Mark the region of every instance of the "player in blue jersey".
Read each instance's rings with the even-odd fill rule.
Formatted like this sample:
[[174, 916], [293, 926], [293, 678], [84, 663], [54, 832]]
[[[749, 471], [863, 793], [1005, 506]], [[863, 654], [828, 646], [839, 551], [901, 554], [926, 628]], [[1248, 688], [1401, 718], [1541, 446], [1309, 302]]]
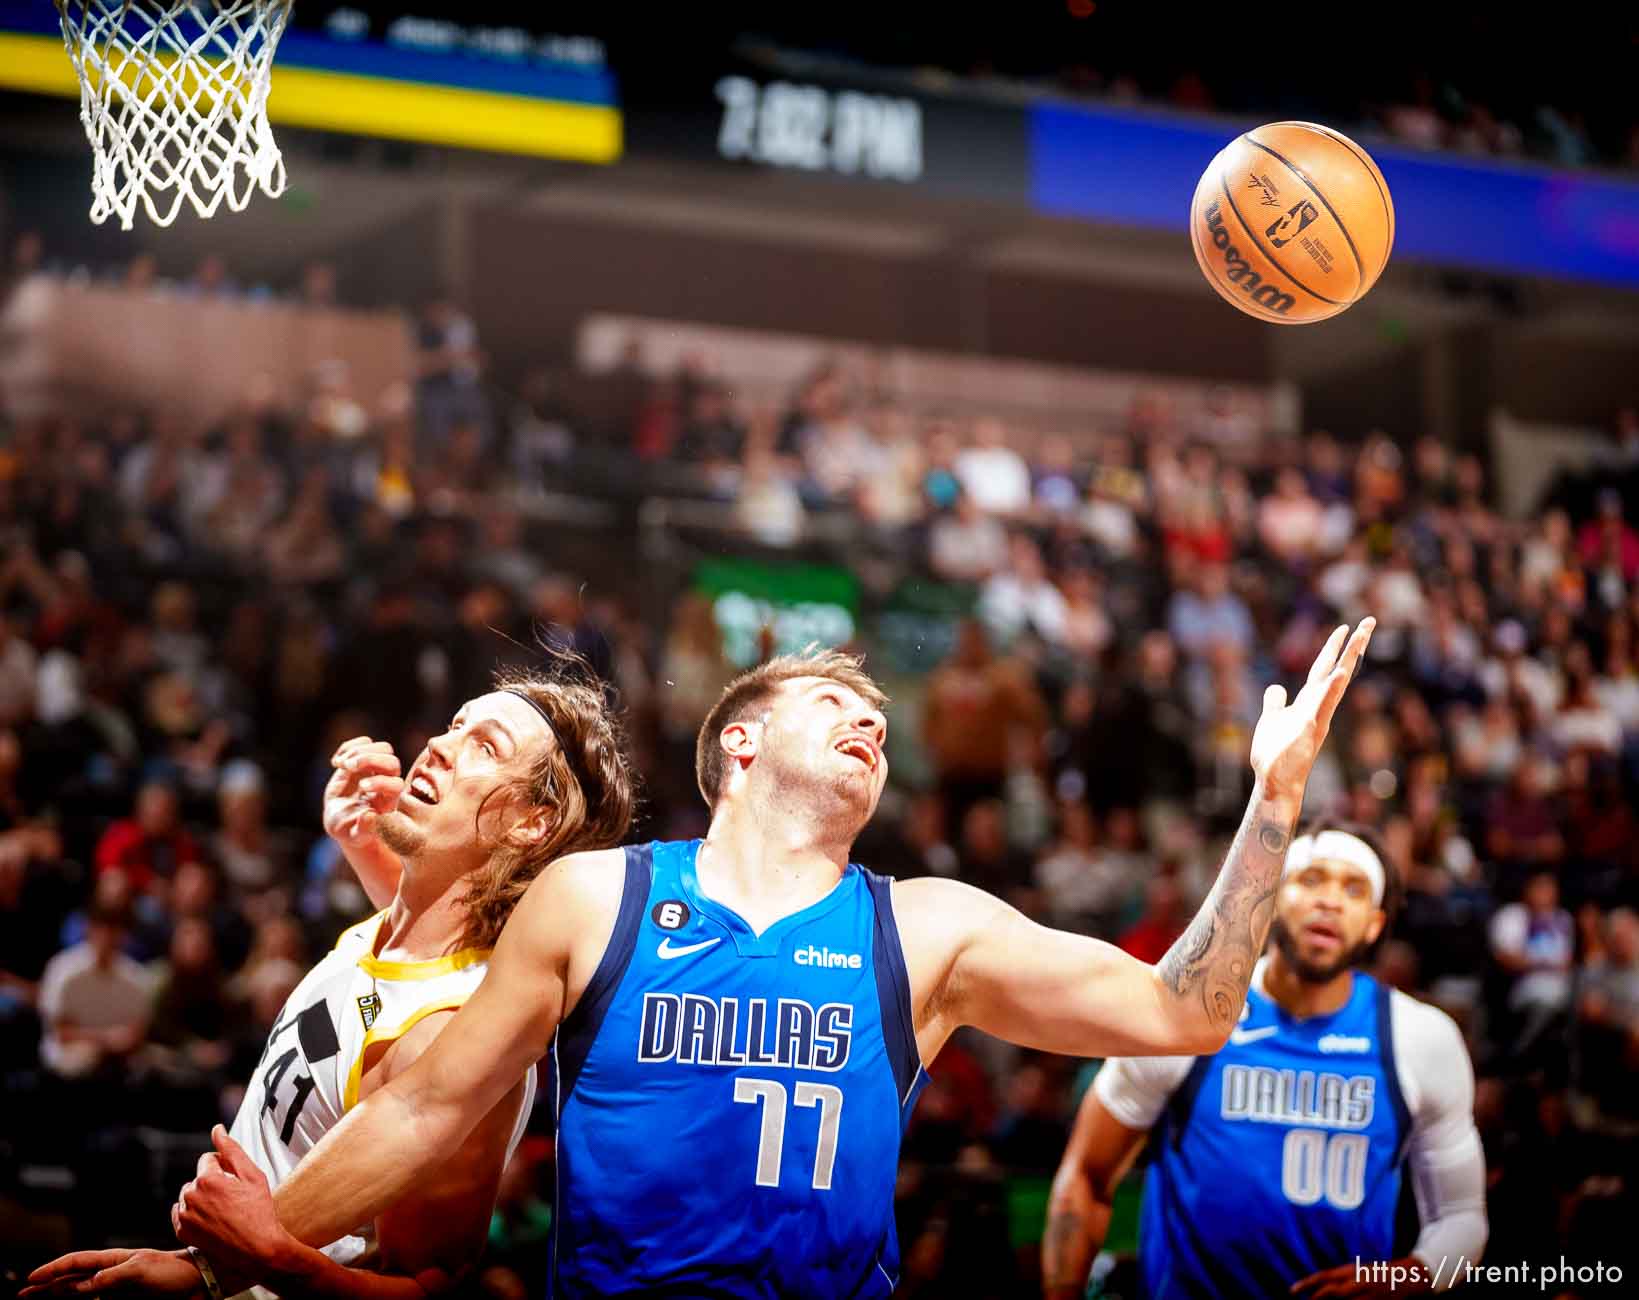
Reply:
[[898, 1273], [892, 1202], [901, 1126], [929, 1063], [957, 1027], [970, 1024], [1028, 1047], [1079, 1055], [1215, 1052], [1234, 1028], [1273, 913], [1272, 902], [1311, 766], [1372, 630], [1336, 630], [1290, 705], [1282, 687], [1269, 687], [1251, 748], [1255, 792], [1215, 889], [1179, 944], [1155, 967], [1088, 937], [1044, 929], [994, 897], [955, 881], [933, 878], [892, 883], [850, 863], [851, 845], [875, 809], [886, 780], [884, 696], [853, 658], [838, 654], [774, 659], [731, 683], [701, 729], [696, 776], [714, 815], [704, 841], [567, 856], [539, 878], [508, 922], [482, 986], [411, 1069], [353, 1109], [269, 1200], [264, 1191], [211, 1168], [186, 1189], [173, 1213], [181, 1239], [248, 1277], [271, 1268], [299, 1242], [325, 1241], [423, 1179], [527, 1065], [549, 1049], [556, 1063], [559, 1189], [552, 1293], [561, 1296], [886, 1297]]
[[[1400, 1294], [1449, 1288], [1482, 1254], [1487, 1237], [1483, 1153], [1473, 1119], [1474, 1075], [1459, 1029], [1444, 1012], [1386, 987], [1356, 969], [1374, 948], [1393, 910], [1397, 890], [1392, 866], [1361, 829], [1322, 825], [1292, 843], [1277, 903], [1272, 952], [1258, 964], [1244, 1010], [1225, 1047], [1213, 1056], [1115, 1059], [1105, 1063], [1085, 1097], [1053, 1190], [1043, 1249], [1044, 1290], [1049, 1300], [1080, 1300], [1108, 1224], [1113, 1192], [1153, 1127], [1154, 1145], [1140, 1219], [1140, 1286], [1148, 1298], [1271, 1296], [1291, 1292], [1320, 1297]], [[1410, 1163], [1422, 1229], [1408, 1256], [1394, 1259], [1396, 1213], [1403, 1165]]]

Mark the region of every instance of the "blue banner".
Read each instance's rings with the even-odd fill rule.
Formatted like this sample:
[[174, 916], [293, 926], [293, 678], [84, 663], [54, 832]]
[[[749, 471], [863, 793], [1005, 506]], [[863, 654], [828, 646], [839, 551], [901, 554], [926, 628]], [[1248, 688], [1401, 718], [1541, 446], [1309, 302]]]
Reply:
[[[1396, 209], [1395, 256], [1447, 266], [1590, 281], [1639, 289], [1639, 183], [1598, 173], [1555, 171], [1547, 168], [1419, 153], [1362, 140], [1388, 181]], [[1238, 134], [1234, 125], [1121, 110], [1036, 106], [1031, 121], [1033, 205], [1050, 214], [1185, 232], [1190, 200], [1199, 177], [1216, 153]]]

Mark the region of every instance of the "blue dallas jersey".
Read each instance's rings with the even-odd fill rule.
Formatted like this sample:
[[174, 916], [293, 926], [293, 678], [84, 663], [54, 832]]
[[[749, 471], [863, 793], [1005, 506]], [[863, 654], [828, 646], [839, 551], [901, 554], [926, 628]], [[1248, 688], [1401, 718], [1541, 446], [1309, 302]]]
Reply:
[[1357, 972], [1348, 1002], [1334, 1014], [1296, 1021], [1254, 986], [1232, 1040], [1215, 1056], [1198, 1058], [1173, 1096], [1155, 1133], [1157, 1150], [1146, 1181], [1140, 1226], [1140, 1262], [1145, 1294], [1153, 1300], [1194, 1297], [1286, 1295], [1292, 1283], [1323, 1268], [1392, 1258], [1402, 1166], [1411, 1130], [1396, 1071], [1390, 1016], [1390, 989]]
[[890, 1295], [897, 1279], [898, 1253], [893, 1203], [901, 1131], [925, 1077], [917, 1055], [908, 983], [886, 879], [851, 865], [830, 895], [757, 935], [736, 913], [700, 894], [693, 870], [699, 841], [628, 847], [624, 893], [610, 945], [585, 992], [554, 1038], [558, 1189], [552, 1291], [555, 1296], [874, 1297]]

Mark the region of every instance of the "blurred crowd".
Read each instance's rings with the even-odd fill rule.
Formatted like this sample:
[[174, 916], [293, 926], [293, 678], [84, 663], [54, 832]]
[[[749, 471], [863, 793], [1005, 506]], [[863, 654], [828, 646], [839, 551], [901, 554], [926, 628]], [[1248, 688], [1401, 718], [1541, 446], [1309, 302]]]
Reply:
[[[1531, 519], [1502, 518], [1482, 458], [1425, 438], [1303, 436], [1180, 423], [1163, 388], [1145, 395], [1114, 428], [1037, 430], [995, 415], [918, 411], [828, 365], [780, 402], [744, 399], [705, 357], [655, 375], [635, 344], [622, 367], [598, 376], [529, 375], [509, 392], [488, 383], [476, 324], [452, 302], [420, 314], [418, 375], [409, 389], [375, 402], [326, 381], [299, 395], [257, 391], [215, 428], [186, 428], [159, 409], [0, 423], [0, 1058], [7, 1104], [0, 1122], [0, 1244], [30, 1265], [45, 1246], [169, 1238], [165, 1210], [214, 1122], [231, 1116], [285, 995], [368, 903], [319, 827], [319, 800], [335, 744], [358, 733], [392, 740], [406, 760], [497, 665], [530, 662], [541, 640], [584, 654], [626, 713], [645, 792], [642, 834], [671, 837], [704, 829], [690, 758], [697, 723], [736, 669], [709, 598], [680, 586], [657, 605], [633, 577], [645, 568], [625, 505], [661, 495], [705, 506], [718, 552], [827, 557], [856, 571], [864, 594], [857, 647], [873, 653], [872, 600], [907, 580], [957, 595], [931, 671], [892, 675], [890, 754], [898, 774], [857, 856], [879, 870], [961, 876], [1047, 922], [1105, 937], [1148, 961], [1164, 954], [1207, 889], [1251, 787], [1246, 755], [1265, 683], [1296, 678], [1335, 624], [1373, 613], [1380, 627], [1309, 787], [1308, 812], [1342, 813], [1379, 830], [1406, 885], [1406, 904], [1377, 960], [1381, 977], [1457, 1016], [1481, 1076], [1476, 1108], [1490, 1166], [1492, 1239], [1549, 1258], [1633, 1215], [1639, 1048], [1639, 412], [1619, 412], [1605, 463], [1557, 483]], [[908, 1135], [899, 1195], [908, 1294], [1019, 1294], [1032, 1273], [1045, 1189], [1094, 1064], [1042, 1058], [961, 1034], [939, 1059]], [[540, 1113], [502, 1188], [486, 1290], [510, 1296], [539, 1286], [550, 1210], [550, 1118]], [[577, 550], [543, 501], [607, 499], [612, 527]]]
[[773, 15], [749, 21], [769, 44], [795, 52], [793, 65], [815, 56], [847, 62], [863, 77], [887, 65], [945, 91], [952, 79], [1008, 98], [1065, 97], [1256, 117], [1324, 121], [1346, 131], [1389, 135], [1415, 148], [1530, 159], [1565, 167], [1639, 168], [1639, 127], [1619, 90], [1638, 33], [1632, 12], [1614, 10], [1582, 24], [1535, 23], [1524, 29], [1494, 7], [1456, 5], [1419, 10], [1414, 17], [1390, 12], [1314, 11], [1262, 21], [1234, 15], [1204, 15], [1182, 25], [1163, 9], [1119, 0], [1067, 0], [1016, 13], [1006, 25], [941, 10], [892, 27], [872, 21], [864, 6], [852, 22], [829, 10], [824, 15]]
[[[1539, 87], [1509, 87], [1498, 77], [1466, 79], [1420, 68], [1389, 89], [1394, 79], [1374, 79], [1372, 86], [1348, 101], [1332, 96], [1292, 106], [1290, 111], [1303, 118], [1323, 118], [1350, 132], [1384, 135], [1412, 148], [1537, 161], [1559, 167], [1639, 169], [1639, 127], [1630, 127], [1625, 115], [1603, 115], [1596, 101], [1570, 94], [1551, 101]], [[1193, 112], [1247, 113], [1257, 106], [1243, 100], [1233, 75], [1223, 79], [1211, 65], [1162, 73], [1119, 70], [1109, 73], [1089, 64], [1077, 64], [1059, 71], [1053, 90], [1075, 97], [1121, 104], [1153, 103]]]

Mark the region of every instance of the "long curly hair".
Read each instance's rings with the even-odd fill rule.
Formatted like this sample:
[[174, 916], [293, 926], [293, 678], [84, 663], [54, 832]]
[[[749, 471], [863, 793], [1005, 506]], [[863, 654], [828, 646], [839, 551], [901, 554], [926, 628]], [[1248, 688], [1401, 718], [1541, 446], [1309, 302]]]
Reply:
[[[532, 809], [549, 808], [553, 820], [547, 833], [534, 843], [505, 835], [485, 866], [474, 872], [464, 900], [469, 919], [462, 940], [464, 947], [492, 948], [514, 907], [546, 865], [566, 854], [617, 847], [629, 833], [636, 801], [634, 778], [625, 755], [621, 725], [606, 703], [602, 686], [592, 678], [578, 682], [563, 674], [554, 675], [506, 669], [495, 676], [494, 690], [519, 692], [545, 711], [564, 746], [572, 747], [578, 763], [572, 767], [556, 743], [543, 744], [531, 760], [527, 773], [489, 793], [478, 810], [479, 819], [491, 798], [510, 795]], [[585, 787], [575, 774], [576, 765], [587, 779]]]

